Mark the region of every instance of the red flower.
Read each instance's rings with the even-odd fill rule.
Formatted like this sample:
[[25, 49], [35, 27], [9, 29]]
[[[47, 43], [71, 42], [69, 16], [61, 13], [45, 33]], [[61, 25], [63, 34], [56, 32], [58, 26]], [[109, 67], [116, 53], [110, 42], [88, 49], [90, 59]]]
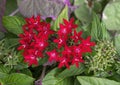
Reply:
[[80, 56], [74, 56], [72, 60], [72, 64], [75, 64], [77, 68], [79, 67], [79, 63], [83, 63], [85, 61], [82, 59], [82, 55]]
[[76, 43], [80, 40], [82, 40], [81, 34], [82, 36], [82, 31], [81, 31], [77, 33], [75, 29], [74, 31], [74, 35], [70, 37], [74, 40], [75, 44]]
[[78, 27], [78, 25], [74, 24], [74, 18], [71, 18], [70, 21], [68, 21], [65, 19], [63, 19], [65, 26], [67, 26], [68, 29], [74, 29]]
[[58, 61], [58, 52], [57, 54], [56, 50], [52, 50], [52, 51], [47, 52], [48, 57], [49, 55], [49, 60], [50, 62], [54, 61]]
[[80, 45], [78, 46], [73, 46], [73, 55], [77, 55], [81, 56], [83, 52], [82, 46]]
[[68, 57], [72, 56], [72, 49], [73, 51], [72, 47], [65, 46], [63, 52], [62, 50], [62, 54], [68, 56]]
[[90, 35], [89, 37], [86, 37], [88, 38], [84, 40], [83, 39], [81, 44], [83, 48], [83, 52], [92, 52], [91, 47], [91, 46], [95, 46], [95, 43], [90, 41], [91, 39]]
[[[81, 31], [77, 33], [75, 29], [77, 26], [78, 25], [74, 24], [74, 18], [71, 18], [70, 21], [63, 19], [64, 23], [65, 24], [60, 24], [60, 28], [57, 32], [56, 34], [59, 36], [57, 36], [58, 38], [56, 39], [54, 39], [54, 43], [56, 43], [58, 47], [58, 48], [62, 48], [46, 52], [45, 49], [48, 47], [49, 43], [47, 42], [52, 42], [49, 39], [49, 35], [50, 36], [55, 33], [55, 32], [50, 29], [50, 23], [47, 23], [43, 21], [40, 21], [40, 16], [36, 16], [38, 17], [27, 18], [26, 21], [27, 22], [23, 27], [23, 33], [19, 35], [20, 39], [19, 41], [20, 45], [18, 48], [18, 50], [23, 50], [23, 53], [24, 61], [28, 63], [30, 67], [32, 64], [37, 65], [38, 65], [38, 59], [39, 57], [43, 58], [45, 54], [44, 55], [45, 51], [48, 56], [49, 56], [49, 60], [50, 62], [55, 61], [59, 63], [58, 68], [60, 68], [64, 66], [68, 68], [70, 68], [71, 63], [76, 65], [76, 67], [79, 67], [79, 63], [83, 63], [85, 61], [82, 58], [83, 53], [90, 52], [92, 51], [90, 47], [95, 45], [95, 43], [90, 41], [90, 37], [89, 37], [86, 39], [82, 39], [81, 34], [82, 36], [82, 31]], [[73, 41], [71, 45], [71, 42], [70, 38], [72, 38], [74, 42]], [[74, 29], [74, 33], [72, 36], [72, 32]], [[50, 39], [52, 39], [54, 37], [51, 38]], [[56, 36], [53, 36], [55, 37], [56, 38]], [[68, 43], [69, 41], [70, 43]]]
[[29, 55], [24, 56], [24, 61], [28, 63], [30, 67], [33, 63], [34, 65], [38, 65], [38, 63], [37, 59], [34, 55], [30, 54], [27, 54]]
[[62, 56], [63, 57], [59, 57], [59, 63], [60, 61], [58, 68], [60, 68], [64, 66], [65, 66], [69, 69], [70, 68], [69, 63], [69, 61], [66, 57]]
[[30, 65], [29, 66], [33, 65], [31, 64], [38, 65], [37, 57], [35, 55], [35, 50], [33, 49], [25, 49], [24, 53], [23, 51], [24, 61], [26, 62]]
[[57, 33], [59, 33], [57, 34], [61, 37], [67, 37], [69, 33], [70, 34], [72, 31], [72, 29], [68, 29], [68, 27], [62, 24], [60, 24], [60, 28]]
[[48, 46], [48, 42], [41, 39], [37, 40], [36, 41], [33, 45], [34, 47], [40, 49], [38, 50], [42, 51]]
[[29, 29], [37, 28], [39, 26], [40, 22], [40, 16], [34, 17], [34, 16], [31, 18], [27, 18], [25, 19], [27, 23], [28, 24], [23, 25], [26, 27], [31, 28]]
[[61, 47], [66, 45], [66, 39], [64, 38], [60, 38], [62, 37], [59, 38], [54, 40], [55, 44], [56, 42], [58, 46], [58, 48], [62, 48]]

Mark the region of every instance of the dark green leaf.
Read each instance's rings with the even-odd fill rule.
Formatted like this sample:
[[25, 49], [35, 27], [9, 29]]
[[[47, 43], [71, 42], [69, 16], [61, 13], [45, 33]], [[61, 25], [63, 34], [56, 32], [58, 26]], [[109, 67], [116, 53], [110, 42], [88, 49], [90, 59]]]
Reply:
[[12, 0], [12, 3], [11, 0], [6, 0], [6, 4], [5, 15], [9, 15], [14, 11], [17, 9], [17, 5], [16, 0]]
[[5, 36], [3, 32], [0, 32], [0, 40], [4, 38], [4, 36]]
[[120, 85], [120, 83], [112, 80], [110, 80], [103, 78], [90, 77], [84, 76], [78, 76], [77, 78], [80, 84], [81, 82], [81, 85]]
[[74, 84], [75, 85], [81, 85], [77, 79], [75, 79]]
[[3, 79], [0, 80], [4, 83], [1, 85], [33, 85], [33, 83], [34, 79], [31, 77], [24, 74], [18, 73], [15, 73], [11, 74], [7, 76]]
[[22, 73], [32, 77], [32, 74], [30, 70], [28, 69], [23, 69], [19, 71], [21, 72], [19, 73]]
[[69, 77], [70, 78], [63, 78], [65, 77], [59, 78], [57, 78], [56, 75], [57, 74], [62, 70], [60, 69], [56, 68], [54, 69], [46, 75], [42, 82], [42, 85], [73, 85], [74, 82], [73, 81], [72, 83], [73, 79]]
[[91, 31], [91, 35], [93, 40], [99, 40], [97, 41], [101, 40], [105, 40], [108, 39], [106, 40], [110, 39], [110, 37], [106, 28], [100, 21], [100, 19], [97, 15], [97, 14], [94, 13], [93, 16], [94, 17], [92, 22]]
[[23, 69], [28, 68], [28, 65], [24, 63], [18, 63], [18, 64], [14, 66], [14, 69], [18, 70], [22, 70]]
[[59, 74], [57, 77], [68, 77], [78, 75], [84, 72], [85, 70], [85, 68], [83, 64], [82, 64], [78, 67], [80, 68], [76, 68], [76, 66], [74, 65], [71, 66], [70, 69], [66, 69], [60, 73]]
[[5, 73], [9, 73], [11, 69], [8, 67], [3, 66], [5, 65], [0, 64], [0, 72]]
[[5, 78], [7, 75], [8, 77], [8, 74], [0, 72], [0, 79]]
[[75, 10], [75, 15], [80, 21], [81, 19], [81, 22], [85, 23], [89, 23], [91, 21], [92, 17], [92, 11], [88, 8], [86, 2], [85, 4], [85, 0], [75, 0], [74, 4], [75, 6], [79, 6], [80, 7]]
[[3, 24], [6, 29], [10, 32], [17, 35], [23, 32], [22, 29], [22, 27], [25, 23], [24, 19], [20, 17], [14, 16], [4, 16], [3, 19]]
[[115, 74], [115, 75], [108, 77], [109, 79], [114, 80], [118, 82], [120, 82], [120, 75], [119, 74]]
[[18, 39], [19, 38], [6, 38], [5, 41], [5, 47], [10, 48], [19, 44]]

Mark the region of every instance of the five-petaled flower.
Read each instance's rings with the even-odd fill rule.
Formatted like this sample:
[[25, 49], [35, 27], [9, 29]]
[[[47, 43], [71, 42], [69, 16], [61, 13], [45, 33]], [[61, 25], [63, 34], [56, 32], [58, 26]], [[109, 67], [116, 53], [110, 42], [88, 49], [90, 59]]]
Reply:
[[[36, 16], [38, 17], [27, 18], [26, 21], [27, 22], [23, 27], [23, 33], [19, 35], [20, 39], [19, 41], [21, 45], [18, 48], [18, 50], [23, 50], [24, 61], [28, 63], [30, 67], [32, 64], [38, 65], [38, 58], [44, 58], [44, 57], [47, 53], [48, 59], [48, 61], [52, 62], [54, 61], [59, 63], [58, 68], [60, 68], [64, 66], [68, 68], [70, 68], [70, 64], [71, 65], [75, 64], [77, 68], [78, 66], [79, 68], [79, 63], [83, 63], [84, 61], [83, 57], [82, 57], [84, 53], [88, 52], [92, 52], [92, 51], [91, 47], [95, 45], [95, 43], [90, 41], [90, 36], [85, 39], [84, 40], [81, 36], [83, 32], [82, 31], [78, 32], [76, 32], [76, 28], [79, 26], [76, 24], [74, 24], [74, 18], [71, 18], [70, 21], [65, 19], [63, 19], [63, 24], [60, 23], [59, 27], [61, 28], [56, 32], [55, 32], [49, 28], [51, 28], [50, 23], [46, 23], [46, 22], [40, 20], [40, 16]], [[54, 43], [56, 46], [52, 48], [54, 50], [46, 50], [46, 48], [49, 48], [50, 43]], [[50, 37], [55, 37], [55, 39], [51, 41], [53, 41], [54, 42], [50, 42]], [[54, 35], [55, 33], [55, 36]]]

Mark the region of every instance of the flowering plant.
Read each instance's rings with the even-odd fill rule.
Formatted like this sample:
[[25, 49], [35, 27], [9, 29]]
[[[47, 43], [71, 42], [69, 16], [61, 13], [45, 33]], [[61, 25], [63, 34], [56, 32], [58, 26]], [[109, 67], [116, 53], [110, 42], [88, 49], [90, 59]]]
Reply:
[[[107, 4], [111, 5], [112, 2], [115, 7], [116, 3], [120, 3], [119, 1], [114, 2], [116, 1], [96, 0], [81, 0], [18, 0], [11, 3], [10, 1], [2, 0], [0, 3], [0, 9], [4, 11], [0, 12], [0, 70], [0, 85], [32, 85], [91, 85], [120, 85], [120, 59], [119, 50], [120, 52], [119, 45], [119, 32], [115, 32], [117, 24], [115, 22], [115, 28], [112, 24], [110, 28], [109, 23], [113, 23], [106, 19], [109, 19], [107, 15], [109, 13], [108, 9]], [[8, 16], [7, 11], [4, 15], [5, 7], [5, 3], [8, 10], [9, 3], [10, 4], [16, 5], [17, 9]]]

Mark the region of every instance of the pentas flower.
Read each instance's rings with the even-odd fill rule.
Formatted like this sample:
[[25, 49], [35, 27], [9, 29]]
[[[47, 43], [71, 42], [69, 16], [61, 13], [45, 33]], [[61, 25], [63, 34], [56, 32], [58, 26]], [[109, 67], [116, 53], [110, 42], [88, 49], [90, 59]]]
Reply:
[[83, 48], [83, 52], [92, 52], [91, 46], [95, 46], [95, 43], [90, 41], [91, 39], [90, 35], [89, 37], [88, 35], [87, 39], [83, 39], [81, 42], [81, 44]]
[[57, 43], [58, 47], [58, 48], [62, 48], [61, 47], [66, 45], [66, 38], [63, 38], [59, 37], [59, 38], [54, 40], [54, 43]]
[[25, 49], [24, 53], [23, 51], [24, 61], [28, 63], [29, 66], [33, 64], [38, 65], [37, 58], [35, 55], [35, 50], [30, 48], [31, 49]]
[[[56, 49], [60, 51], [59, 54], [61, 56], [56, 55], [56, 57], [54, 56], [55, 59], [51, 59], [54, 60], [56, 59], [57, 56], [57, 60], [55, 61], [59, 62], [58, 68], [65, 67], [69, 68], [71, 64], [75, 64], [77, 68], [78, 66], [79, 68], [79, 63], [83, 63], [84, 61], [82, 57], [83, 54], [87, 52], [91, 52], [90, 49], [91, 51], [91, 46], [94, 46], [95, 45], [94, 42], [90, 42], [90, 38], [89, 37], [86, 39], [84, 39], [81, 37], [83, 32], [82, 31], [78, 32], [76, 32], [76, 29], [78, 25], [74, 24], [74, 18], [71, 18], [70, 21], [63, 19], [63, 22], [65, 23], [61, 24], [60, 23], [60, 28], [57, 32], [58, 37], [56, 37], [58, 38], [54, 40], [54, 43], [57, 43], [58, 48], [62, 48], [62, 50], [60, 49]], [[49, 54], [47, 53], [49, 57], [50, 58], [53, 58], [52, 57], [52, 53], [54, 53], [52, 50]], [[71, 44], [67, 42], [72, 42], [72, 44]], [[73, 34], [72, 32], [73, 30]], [[51, 60], [49, 59], [49, 61]]]
[[70, 68], [69, 62], [68, 58], [67, 58], [64, 56], [60, 57], [59, 58], [59, 63], [58, 68], [60, 68], [64, 66], [67, 66], [65, 67]]
[[78, 43], [79, 40], [82, 40], [81, 34], [82, 36], [82, 31], [81, 31], [77, 33], [75, 29], [74, 31], [74, 35], [70, 37], [75, 41], [73, 42]]
[[65, 19], [63, 19], [65, 26], [67, 26], [68, 29], [74, 29], [78, 27], [78, 25], [74, 24], [74, 18], [71, 18], [70, 21], [68, 21]]
[[50, 24], [43, 21], [44, 22], [41, 22], [40, 17], [41, 16], [37, 16], [35, 19], [35, 17], [29, 18], [26, 19], [26, 23], [23, 27], [23, 33], [19, 35], [20, 39], [19, 41], [21, 45], [18, 48], [18, 50], [23, 50], [24, 61], [28, 63], [30, 65], [28, 66], [35, 64], [33, 65], [38, 65], [38, 61], [37, 61], [39, 57], [42, 58], [43, 58], [43, 54], [45, 49], [48, 47], [49, 43], [48, 44], [49, 35], [53, 34], [55, 32], [50, 29]]
[[79, 68], [79, 63], [81, 62], [82, 63], [85, 61], [82, 59], [82, 55], [78, 55], [80, 56], [74, 56], [72, 60], [72, 64], [75, 64], [77, 68], [78, 66]]
[[[71, 18], [68, 22], [68, 20], [63, 19], [63, 24], [60, 24], [60, 28], [56, 33], [52, 30], [49, 28], [51, 27], [50, 24], [40, 20], [40, 16], [36, 17], [38, 18], [31, 17], [33, 18], [27, 18], [26, 21], [27, 22], [23, 27], [23, 33], [19, 35], [20, 38], [19, 43], [21, 44], [18, 48], [18, 50], [23, 50], [23, 53], [24, 61], [28, 63], [29, 67], [30, 66], [34, 64], [34, 65], [38, 65], [38, 58], [44, 58], [45, 52], [48, 56], [48, 61], [51, 62], [58, 62], [58, 68], [60, 68], [65, 67], [70, 68], [70, 65], [76, 65], [78, 68], [80, 63], [84, 63], [83, 57], [82, 57], [84, 53], [91, 52], [93, 52], [92, 51], [91, 47], [95, 45], [95, 43], [90, 41], [90, 36], [85, 39], [82, 38], [82, 31], [78, 32], [76, 32], [76, 29], [78, 25], [74, 24], [74, 18]], [[56, 46], [57, 44], [57, 48], [54, 48], [53, 46], [53, 50], [49, 51], [46, 51], [46, 48], [49, 47], [49, 43], [47, 42], [51, 42], [49, 39], [49, 37], [51, 37], [50, 39], [54, 38], [53, 42]], [[51, 34], [57, 34], [57, 37], [56, 35], [54, 36]], [[49, 50], [48, 48], [47, 50]]]
[[73, 55], [72, 54], [73, 48], [71, 46], [67, 47], [69, 46], [65, 46], [63, 52], [62, 50], [62, 55], [65, 55], [69, 57]]
[[38, 27], [40, 24], [40, 16], [37, 16], [35, 19], [34, 15], [32, 18], [27, 18], [25, 19], [27, 23], [23, 26], [31, 29], [35, 28], [34, 29]]
[[68, 29], [67, 26], [66, 26], [62, 24], [60, 24], [60, 28], [57, 33], [58, 33], [58, 35], [62, 37], [63, 36], [67, 36], [71, 31], [71, 29]]
[[37, 65], [38, 65], [37, 57], [36, 59], [35, 56], [31, 54], [29, 54], [25, 56], [24, 54], [24, 62], [27, 62], [29, 66], [34, 65], [32, 64]]
[[37, 48], [42, 51], [43, 50], [48, 46], [48, 43], [44, 37], [43, 35], [41, 38], [39, 38], [35, 36], [35, 40], [34, 38], [35, 41], [31, 43], [33, 47]]
[[47, 52], [48, 57], [49, 55], [49, 60], [50, 62], [54, 61], [58, 61], [59, 56], [58, 52], [55, 51], [57, 50], [54, 50]]

